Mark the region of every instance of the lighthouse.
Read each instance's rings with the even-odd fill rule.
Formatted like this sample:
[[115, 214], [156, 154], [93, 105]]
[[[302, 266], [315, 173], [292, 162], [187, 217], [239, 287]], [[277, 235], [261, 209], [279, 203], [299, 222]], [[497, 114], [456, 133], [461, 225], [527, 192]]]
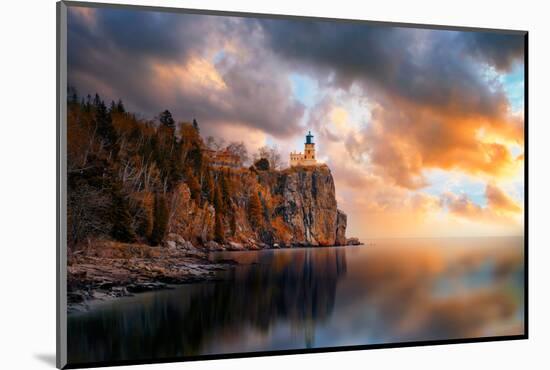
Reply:
[[306, 141], [304, 144], [304, 153], [298, 152], [290, 152], [290, 167], [299, 166], [312, 166], [317, 165], [315, 150], [315, 144], [313, 141], [313, 136], [310, 130], [306, 136]]

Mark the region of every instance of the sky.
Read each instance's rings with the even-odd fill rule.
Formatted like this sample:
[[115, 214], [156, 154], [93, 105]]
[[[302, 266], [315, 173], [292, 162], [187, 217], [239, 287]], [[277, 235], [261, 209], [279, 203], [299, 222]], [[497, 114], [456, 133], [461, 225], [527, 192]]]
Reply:
[[221, 137], [228, 141], [243, 141], [251, 154], [264, 145], [276, 146], [286, 162], [291, 151], [303, 151], [304, 135], [310, 130], [314, 136], [318, 160], [329, 165], [335, 181], [338, 207], [348, 215], [348, 235], [364, 238], [393, 237], [523, 235], [524, 183], [524, 41], [520, 34], [391, 27], [355, 22], [344, 23], [314, 20], [253, 18], [169, 13], [129, 9], [70, 7], [68, 15], [68, 81], [81, 95], [98, 93], [106, 100], [122, 99], [128, 110], [150, 120], [167, 108], [179, 122], [197, 119], [203, 136]]

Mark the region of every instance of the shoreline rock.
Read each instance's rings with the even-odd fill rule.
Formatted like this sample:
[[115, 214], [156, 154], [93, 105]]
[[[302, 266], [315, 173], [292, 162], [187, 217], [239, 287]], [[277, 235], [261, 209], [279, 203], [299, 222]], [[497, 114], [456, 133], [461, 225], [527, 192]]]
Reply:
[[287, 244], [274, 243], [270, 245], [253, 241], [246, 244], [231, 242], [220, 244], [211, 240], [201, 247], [196, 247], [181, 237], [170, 234], [164, 246], [153, 247], [146, 245], [121, 243], [109, 241], [96, 242], [92, 247], [71, 252], [67, 269], [67, 308], [69, 313], [89, 310], [95, 303], [123, 297], [128, 297], [140, 293], [173, 288], [177, 285], [217, 280], [216, 272], [229, 270], [239, 263], [228, 258], [213, 262], [208, 259], [209, 252], [230, 251], [253, 251], [267, 249], [316, 248], [339, 247], [347, 245], [362, 245], [358, 238], [346, 238], [346, 245], [315, 245], [291, 243]]
[[360, 240], [356, 237], [351, 237], [346, 239], [346, 245], [356, 246], [357, 245], [363, 245], [363, 243], [359, 241]]
[[74, 253], [70, 253], [67, 271], [67, 312], [87, 311], [95, 303], [155, 290], [171, 289], [174, 285], [217, 280], [216, 272], [232, 269], [235, 265], [226, 261], [216, 263], [208, 260], [208, 253], [201, 251], [194, 247], [186, 249], [177, 244], [166, 243], [166, 247], [154, 247], [137, 244], [126, 244], [107, 241], [98, 242], [91, 248]]

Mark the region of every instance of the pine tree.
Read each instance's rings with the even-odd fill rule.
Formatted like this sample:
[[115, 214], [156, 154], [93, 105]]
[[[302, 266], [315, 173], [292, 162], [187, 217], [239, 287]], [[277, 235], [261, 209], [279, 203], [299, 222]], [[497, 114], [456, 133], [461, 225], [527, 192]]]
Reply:
[[114, 184], [112, 188], [112, 204], [111, 217], [112, 225], [111, 236], [117, 240], [124, 242], [132, 242], [136, 240], [136, 235], [132, 227], [132, 218], [130, 214], [128, 202], [122, 193], [121, 184]]
[[86, 102], [84, 103], [83, 104], [85, 113], [86, 112], [90, 112], [91, 110], [91, 97], [89, 93], [86, 98]]
[[116, 108], [119, 113], [124, 113], [126, 112], [125, 108], [121, 99], [119, 99], [117, 103]]
[[191, 167], [197, 175], [199, 173], [203, 164], [203, 160], [202, 151], [198, 144], [195, 144], [193, 148], [188, 152], [187, 157], [187, 165]]
[[93, 100], [93, 104], [96, 108], [101, 104], [104, 102], [100, 99], [100, 96], [96, 93]]
[[104, 103], [96, 93], [94, 100], [94, 105], [96, 109], [95, 120], [96, 120], [97, 128], [98, 135], [106, 142], [107, 146], [114, 145], [117, 139], [117, 134], [112, 122], [111, 114], [107, 109]]
[[159, 193], [155, 194], [153, 214], [153, 229], [151, 235], [150, 241], [152, 245], [158, 245], [163, 241], [165, 236], [168, 223], [168, 210], [166, 202], [165, 197]]
[[261, 158], [254, 163], [255, 168], [262, 171], [269, 171], [270, 167], [270, 165], [269, 161], [265, 158]]
[[175, 122], [170, 111], [166, 110], [164, 112], [160, 113], [159, 119], [160, 123], [166, 127], [171, 129], [175, 129]]
[[72, 87], [74, 86], [70, 86], [68, 87], [67, 96], [69, 104], [78, 104], [78, 94], [76, 88]]

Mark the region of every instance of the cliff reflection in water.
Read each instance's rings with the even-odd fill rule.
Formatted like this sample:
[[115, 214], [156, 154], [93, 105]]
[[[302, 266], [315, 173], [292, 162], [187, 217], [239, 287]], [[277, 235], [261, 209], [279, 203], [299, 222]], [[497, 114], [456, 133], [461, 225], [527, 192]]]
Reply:
[[294, 338], [296, 343], [312, 343], [315, 323], [327, 320], [334, 308], [337, 281], [346, 271], [345, 248], [322, 248], [318, 250], [307, 249], [276, 251], [218, 254], [217, 258], [233, 258], [239, 260], [241, 265], [231, 272], [224, 272], [220, 282], [185, 285], [174, 290], [146, 293], [100, 306], [88, 313], [76, 314], [69, 317], [69, 363], [106, 360], [143, 359], [169, 357], [219, 352], [225, 343], [230, 344], [234, 335], [240, 336], [245, 331], [252, 330], [267, 336], [273, 324], [287, 320], [304, 334]]
[[519, 334], [523, 334], [523, 246], [521, 238], [460, 241], [409, 241], [377, 243], [377, 247], [349, 247], [217, 253], [212, 259], [234, 259], [240, 263], [232, 272], [220, 273], [222, 281], [182, 286], [174, 290], [147, 293], [102, 304], [89, 312], [69, 316], [69, 359], [71, 363], [111, 360], [164, 358], [189, 355], [380, 343]]

